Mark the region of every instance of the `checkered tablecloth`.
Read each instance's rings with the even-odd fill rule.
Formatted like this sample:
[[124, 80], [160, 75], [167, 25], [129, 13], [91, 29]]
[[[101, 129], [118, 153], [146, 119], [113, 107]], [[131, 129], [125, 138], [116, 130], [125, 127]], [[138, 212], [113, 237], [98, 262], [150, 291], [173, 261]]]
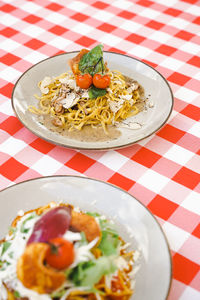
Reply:
[[[200, 46], [200, 2], [196, 0], [157, 0], [153, 1], [147, 0], [82, 0], [76, 1], [68, 0], [36, 0], [32, 1], [20, 0], [0, 0], [0, 57], [0, 143], [0, 189], [31, 178], [58, 174], [87, 176], [112, 183], [124, 189], [137, 198], [156, 216], [168, 238], [171, 249], [173, 262], [173, 280], [169, 300], [200, 300], [200, 195], [199, 173], [200, 169], [199, 149], [200, 145], [200, 126], [198, 122], [200, 117], [200, 60], [199, 56]], [[104, 49], [124, 53], [137, 58], [151, 65], [169, 81], [175, 97], [174, 109], [169, 121], [159, 132], [136, 144], [124, 149], [100, 152], [90, 151], [78, 151], [56, 146], [40, 139], [23, 126], [17, 119], [12, 111], [10, 98], [15, 82], [22, 73], [34, 64], [50, 56], [87, 47], [91, 48], [100, 42], [104, 44]]]

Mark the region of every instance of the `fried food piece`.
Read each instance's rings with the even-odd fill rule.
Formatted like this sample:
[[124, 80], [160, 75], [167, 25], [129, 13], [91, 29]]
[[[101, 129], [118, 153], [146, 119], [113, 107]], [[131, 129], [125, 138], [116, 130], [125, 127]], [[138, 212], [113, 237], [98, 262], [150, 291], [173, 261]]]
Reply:
[[86, 49], [82, 49], [78, 54], [78, 55], [73, 58], [69, 60], [68, 59], [68, 63], [71, 69], [75, 76], [76, 75], [80, 73], [79, 68], [79, 63], [81, 59], [85, 54], [89, 52], [90, 51]]
[[28, 245], [25, 250], [23, 255], [19, 259], [17, 265], [17, 277], [23, 284], [26, 288], [31, 289], [35, 291], [40, 294], [46, 293], [50, 293], [57, 289], [63, 284], [65, 280], [65, 276], [63, 272], [58, 272], [51, 268], [45, 266], [44, 263], [46, 253], [50, 245], [43, 243], [33, 243]]
[[100, 238], [101, 237], [101, 233], [100, 228], [94, 217], [83, 213], [81, 212], [77, 212], [73, 210], [72, 209], [71, 221], [70, 225], [70, 229], [73, 231], [81, 232], [82, 231], [84, 232], [86, 237], [89, 242], [93, 240], [98, 237]]

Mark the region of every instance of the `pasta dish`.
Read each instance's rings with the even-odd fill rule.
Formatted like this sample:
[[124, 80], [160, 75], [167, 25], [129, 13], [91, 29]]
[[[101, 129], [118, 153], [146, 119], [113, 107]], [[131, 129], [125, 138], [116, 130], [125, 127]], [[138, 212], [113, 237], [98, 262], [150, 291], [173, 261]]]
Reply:
[[74, 58], [69, 61], [71, 71], [62, 74], [56, 77], [45, 77], [38, 85], [41, 92], [41, 96], [35, 95], [39, 102], [38, 107], [33, 106], [29, 106], [29, 111], [35, 114], [43, 116], [48, 116], [54, 127], [61, 128], [68, 131], [81, 130], [87, 125], [94, 128], [101, 127], [107, 135], [109, 126], [118, 126], [125, 120], [130, 117], [135, 115], [144, 108], [144, 92], [139, 83], [132, 79], [123, 75], [119, 70], [109, 70], [106, 63], [104, 63], [102, 45], [98, 45], [90, 51], [84, 49]]
[[5, 300], [23, 299], [38, 300], [47, 300], [51, 299], [64, 300], [82, 300], [86, 299], [93, 300], [115, 299], [120, 300], [128, 300], [133, 292], [134, 263], [137, 256], [137, 251], [128, 251], [129, 244], [125, 243], [118, 233], [113, 222], [102, 215], [92, 212], [83, 212], [79, 208], [63, 203], [57, 204], [52, 202], [47, 205], [27, 212], [20, 211], [10, 227], [9, 232], [6, 236], [0, 243], [0, 299]]

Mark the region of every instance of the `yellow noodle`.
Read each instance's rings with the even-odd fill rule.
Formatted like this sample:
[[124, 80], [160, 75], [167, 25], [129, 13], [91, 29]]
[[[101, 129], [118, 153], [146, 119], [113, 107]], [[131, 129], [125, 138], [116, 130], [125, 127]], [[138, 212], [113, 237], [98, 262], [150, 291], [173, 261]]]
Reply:
[[[47, 87], [49, 91], [48, 94], [42, 94], [41, 98], [37, 95], [33, 95], [39, 100], [39, 109], [33, 106], [29, 106], [29, 111], [35, 114], [40, 115], [50, 115], [52, 119], [57, 118], [62, 121], [62, 127], [67, 129], [71, 131], [71, 130], [75, 129], [80, 130], [86, 125], [101, 125], [106, 133], [107, 131], [107, 125], [112, 125], [114, 121], [119, 122], [138, 113], [139, 111], [135, 104], [140, 97], [139, 90], [132, 91], [132, 98], [131, 103], [127, 100], [123, 101], [121, 108], [114, 114], [109, 105], [109, 101], [113, 101], [117, 102], [121, 101], [121, 96], [131, 94], [127, 92], [128, 86], [122, 74], [116, 70], [108, 73], [110, 75], [111, 79], [109, 90], [105, 96], [99, 97], [96, 99], [90, 99], [80, 98], [75, 108], [73, 107], [65, 110], [60, 113], [56, 113], [54, 106], [51, 104], [52, 100], [56, 98], [59, 94], [62, 83], [58, 80], [67, 76], [70, 76], [70, 79], [74, 79], [73, 75], [69, 73], [64, 73], [55, 78]], [[42, 82], [41, 80], [38, 85], [40, 87]]]

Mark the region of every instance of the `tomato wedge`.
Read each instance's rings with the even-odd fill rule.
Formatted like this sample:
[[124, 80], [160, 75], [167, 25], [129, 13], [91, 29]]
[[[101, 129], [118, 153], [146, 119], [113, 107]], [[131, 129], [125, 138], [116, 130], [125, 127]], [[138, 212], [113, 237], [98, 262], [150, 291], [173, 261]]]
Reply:
[[79, 87], [83, 89], [87, 89], [91, 86], [92, 82], [92, 76], [89, 74], [85, 74], [83, 75], [77, 75], [76, 78], [76, 83]]
[[75, 255], [74, 251], [74, 247], [72, 243], [62, 238], [58, 238], [60, 237], [52, 239], [48, 242], [49, 246], [45, 258], [46, 263], [50, 266], [56, 269], [60, 270], [65, 269], [70, 265], [73, 263]]
[[95, 74], [93, 77], [93, 83], [95, 87], [99, 88], [104, 89], [108, 87], [110, 83], [110, 77], [109, 75], [105, 75], [103, 76], [100, 74]]

